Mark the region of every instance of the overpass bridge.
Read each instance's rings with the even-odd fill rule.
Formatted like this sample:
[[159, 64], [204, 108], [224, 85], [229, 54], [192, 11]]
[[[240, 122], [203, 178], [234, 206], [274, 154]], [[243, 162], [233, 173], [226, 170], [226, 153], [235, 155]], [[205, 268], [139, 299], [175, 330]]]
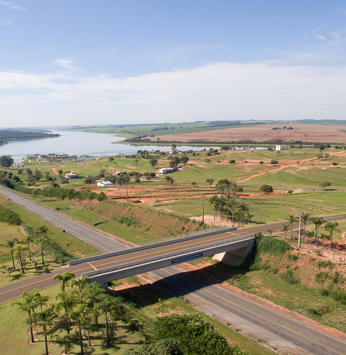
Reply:
[[[219, 230], [171, 240], [129, 249], [72, 261], [68, 262], [70, 267], [80, 264], [92, 266], [80, 276], [87, 276], [91, 281], [98, 282], [105, 287], [111, 281], [167, 267], [191, 260], [222, 253], [224, 254], [218, 259], [226, 258], [228, 263], [237, 265], [241, 263], [252, 248], [253, 242], [255, 238], [255, 234], [248, 234], [245, 230], [239, 231], [235, 228], [230, 228]], [[92, 267], [93, 271], [89, 271]]]

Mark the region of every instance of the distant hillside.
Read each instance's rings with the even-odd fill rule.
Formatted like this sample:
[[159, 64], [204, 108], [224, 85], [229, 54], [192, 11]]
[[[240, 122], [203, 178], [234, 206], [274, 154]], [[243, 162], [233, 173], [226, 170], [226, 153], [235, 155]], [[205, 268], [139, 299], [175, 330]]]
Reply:
[[9, 141], [18, 140], [24, 140], [37, 139], [48, 138], [57, 137], [60, 135], [58, 134], [54, 134], [46, 133], [42, 131], [37, 131], [15, 130], [0, 130], [0, 144], [3, 144]]

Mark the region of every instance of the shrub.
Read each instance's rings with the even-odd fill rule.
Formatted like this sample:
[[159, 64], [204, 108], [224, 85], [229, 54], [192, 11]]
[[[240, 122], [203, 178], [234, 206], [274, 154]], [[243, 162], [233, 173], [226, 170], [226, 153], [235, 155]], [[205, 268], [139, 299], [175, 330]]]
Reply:
[[263, 184], [260, 188], [260, 191], [269, 193], [273, 192], [273, 189], [271, 185], [264, 184], [264, 186]]
[[236, 161], [233, 159], [232, 158], [229, 162], [230, 164], [234, 164]]

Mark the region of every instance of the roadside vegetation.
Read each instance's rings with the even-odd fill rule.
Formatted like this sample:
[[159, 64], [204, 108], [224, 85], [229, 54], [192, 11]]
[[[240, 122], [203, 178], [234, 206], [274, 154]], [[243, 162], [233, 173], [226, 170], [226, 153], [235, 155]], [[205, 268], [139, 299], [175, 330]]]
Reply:
[[[180, 298], [173, 298], [154, 286], [138, 286], [137, 290], [131, 293], [110, 291], [108, 293], [96, 283], [89, 283], [87, 277], [79, 280], [73, 278], [73, 274], [66, 272], [55, 277], [60, 280], [60, 285], [41, 292], [35, 290], [23, 293], [22, 298], [2, 305], [0, 321], [0, 329], [3, 335], [0, 341], [2, 354], [7, 355], [15, 353], [35, 354], [40, 353], [57, 355], [62, 353], [79, 354], [105, 353], [110, 354], [148, 354], [149, 350], [161, 355], [170, 354], [226, 354], [230, 355], [251, 354], [268, 355], [273, 353], [227, 327], [199, 313]], [[147, 297], [144, 305], [137, 300], [143, 300], [148, 291], [152, 297]], [[153, 303], [151, 302], [154, 295], [160, 298]], [[138, 296], [134, 303], [132, 300], [134, 293]], [[178, 331], [181, 327], [185, 328], [183, 332]], [[16, 337], [11, 336], [15, 330]]]

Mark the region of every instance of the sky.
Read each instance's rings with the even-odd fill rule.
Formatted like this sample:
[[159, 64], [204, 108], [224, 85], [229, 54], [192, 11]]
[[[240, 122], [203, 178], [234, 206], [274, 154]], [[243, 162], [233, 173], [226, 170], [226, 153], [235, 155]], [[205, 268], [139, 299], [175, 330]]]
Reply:
[[157, 0], [0, 0], [0, 128], [39, 126], [155, 123], [225, 120], [243, 120], [346, 119], [346, 2], [342, 0]]

